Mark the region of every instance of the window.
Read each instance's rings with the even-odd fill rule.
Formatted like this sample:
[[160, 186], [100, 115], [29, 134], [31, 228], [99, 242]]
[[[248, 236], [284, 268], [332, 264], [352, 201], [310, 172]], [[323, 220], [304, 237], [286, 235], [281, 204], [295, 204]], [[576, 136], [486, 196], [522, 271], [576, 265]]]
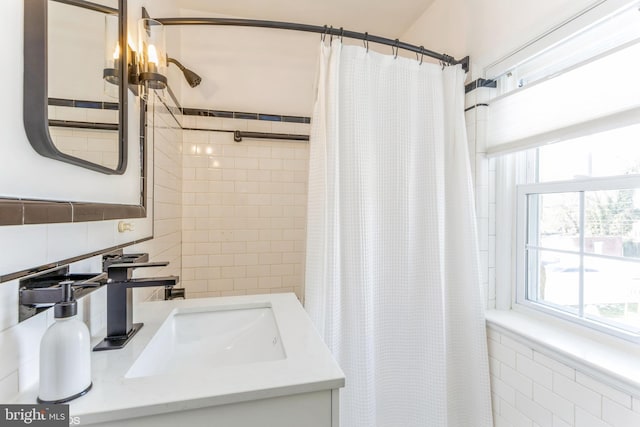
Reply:
[[517, 235], [518, 282], [516, 302], [537, 309], [619, 335], [640, 340], [640, 149], [640, 125], [633, 125], [529, 150], [528, 161], [533, 172], [531, 182], [517, 187]]
[[525, 307], [629, 339], [640, 342], [640, 87], [637, 83], [637, 71], [640, 66], [640, 32], [637, 1], [602, 1], [484, 70], [497, 81], [497, 89], [489, 103], [486, 131], [487, 156], [495, 157], [496, 247], [496, 307], [500, 309]]

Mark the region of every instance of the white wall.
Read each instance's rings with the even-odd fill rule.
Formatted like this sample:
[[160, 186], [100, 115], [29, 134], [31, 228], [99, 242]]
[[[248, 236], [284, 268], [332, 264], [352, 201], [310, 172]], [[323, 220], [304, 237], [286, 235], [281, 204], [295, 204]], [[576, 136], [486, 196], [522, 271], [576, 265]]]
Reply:
[[[183, 82], [182, 105], [186, 107], [236, 111], [244, 111], [283, 115], [311, 116], [314, 99], [314, 86], [317, 55], [320, 38], [318, 34], [279, 30], [236, 27], [202, 26], [186, 26], [178, 28], [168, 27], [168, 37], [180, 30], [182, 38], [181, 56], [177, 59], [202, 77], [202, 84], [193, 90]], [[213, 16], [189, 10], [181, 10], [181, 16]]]

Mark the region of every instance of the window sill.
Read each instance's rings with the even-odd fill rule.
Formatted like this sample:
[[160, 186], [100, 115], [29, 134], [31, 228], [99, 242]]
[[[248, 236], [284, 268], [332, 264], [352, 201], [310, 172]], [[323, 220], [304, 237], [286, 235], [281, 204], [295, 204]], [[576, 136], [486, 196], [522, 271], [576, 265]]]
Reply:
[[487, 310], [486, 315], [487, 327], [505, 335], [547, 356], [552, 358], [619, 390], [635, 396], [640, 396], [640, 345], [628, 342], [574, 325], [527, 310]]

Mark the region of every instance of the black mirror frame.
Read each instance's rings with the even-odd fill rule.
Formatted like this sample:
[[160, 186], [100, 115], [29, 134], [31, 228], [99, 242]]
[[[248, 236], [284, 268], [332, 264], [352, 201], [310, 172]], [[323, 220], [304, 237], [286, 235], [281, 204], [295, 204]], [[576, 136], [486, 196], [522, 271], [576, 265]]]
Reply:
[[[75, 157], [59, 151], [52, 141], [49, 131], [48, 106], [48, 63], [47, 40], [48, 24], [47, 20], [48, 0], [24, 0], [24, 42], [23, 117], [24, 127], [29, 141], [34, 150], [43, 156], [106, 174], [121, 175], [127, 170], [127, 136], [128, 84], [121, 83], [128, 81], [127, 67], [121, 66], [118, 71], [120, 84], [118, 89], [119, 97], [119, 118], [118, 137], [119, 155], [118, 166], [113, 169]], [[127, 0], [118, 0], [119, 19], [118, 24], [118, 33], [120, 46], [126, 46], [127, 49], [121, 49], [121, 57], [120, 64], [127, 64], [126, 60], [121, 59], [128, 54], [127, 31]]]

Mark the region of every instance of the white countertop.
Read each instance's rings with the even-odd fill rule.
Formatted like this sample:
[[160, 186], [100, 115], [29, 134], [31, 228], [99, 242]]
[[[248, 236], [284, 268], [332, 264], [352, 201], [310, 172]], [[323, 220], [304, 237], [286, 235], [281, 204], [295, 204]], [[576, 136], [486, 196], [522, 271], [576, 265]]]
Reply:
[[[344, 375], [313, 326], [309, 318], [294, 294], [266, 294], [258, 295], [151, 302], [141, 303], [134, 307], [134, 322], [144, 322], [144, 326], [122, 350], [92, 352], [92, 371], [93, 387], [88, 394], [70, 402], [70, 416], [79, 416], [82, 424], [88, 424], [206, 407], [293, 394], [340, 388], [344, 386]], [[172, 310], [177, 308], [225, 306], [227, 305], [265, 303], [271, 304], [286, 354], [286, 359], [220, 367], [193, 366], [179, 375], [173, 375], [132, 378], [125, 378], [126, 373]], [[36, 403], [37, 385], [20, 395], [15, 403]]]

